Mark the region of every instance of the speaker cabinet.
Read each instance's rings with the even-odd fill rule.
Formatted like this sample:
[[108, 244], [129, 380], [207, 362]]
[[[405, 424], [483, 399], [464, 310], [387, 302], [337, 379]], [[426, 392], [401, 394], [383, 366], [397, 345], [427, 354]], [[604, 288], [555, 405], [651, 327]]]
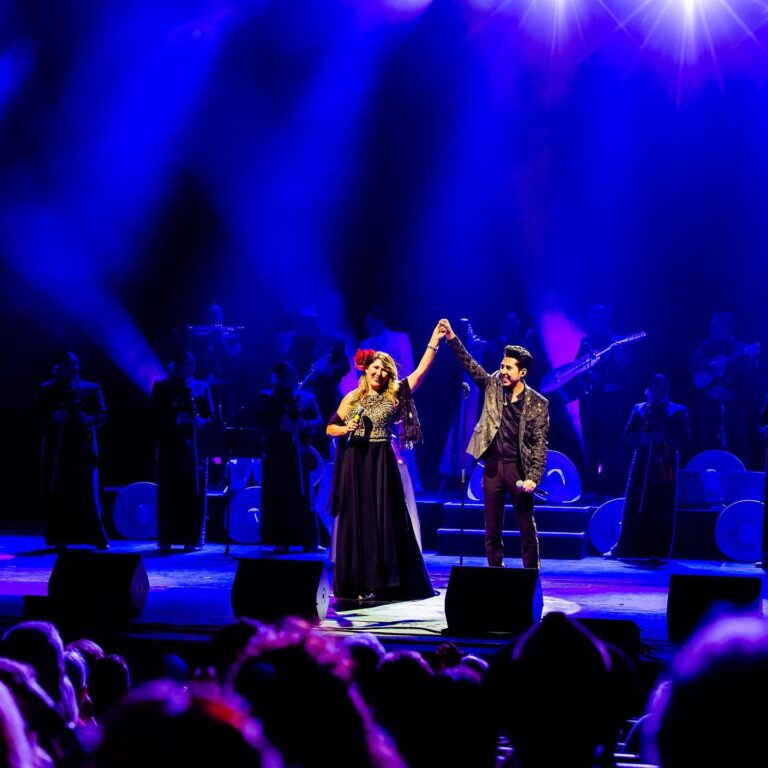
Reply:
[[520, 633], [542, 618], [543, 602], [539, 572], [535, 569], [522, 569], [463, 566], [454, 566], [451, 570], [445, 598], [445, 613], [449, 634], [474, 635], [494, 632], [501, 633]]
[[330, 597], [330, 583], [324, 561], [315, 560], [282, 560], [261, 558], [239, 560], [232, 588], [231, 598], [234, 615], [268, 621], [272, 621], [285, 616], [299, 616], [315, 622], [324, 619], [327, 613]]
[[761, 579], [757, 576], [729, 576], [694, 574], [672, 574], [670, 580], [667, 605], [667, 631], [669, 641], [682, 642], [703, 623], [719, 611], [761, 613]]
[[141, 615], [149, 589], [149, 581], [143, 561], [139, 555], [134, 553], [108, 553], [72, 550], [58, 555], [48, 582], [48, 603], [52, 613], [69, 621], [124, 622]]

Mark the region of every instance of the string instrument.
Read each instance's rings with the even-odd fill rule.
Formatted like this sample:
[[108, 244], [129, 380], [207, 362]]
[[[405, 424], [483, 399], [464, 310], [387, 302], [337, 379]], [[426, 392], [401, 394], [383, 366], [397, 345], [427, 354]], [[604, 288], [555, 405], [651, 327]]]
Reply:
[[638, 340], [646, 337], [646, 331], [640, 331], [624, 337], [615, 339], [604, 348], [597, 350], [592, 350], [575, 361], [558, 367], [547, 373], [542, 379], [541, 388], [542, 393], [550, 393], [556, 391], [581, 374], [586, 372], [596, 365], [603, 356], [618, 346]]
[[246, 330], [246, 326], [232, 326], [220, 324], [192, 325], [186, 323], [184, 330], [189, 334], [195, 336], [208, 336], [214, 334], [236, 334]]
[[333, 345], [327, 349], [327, 351], [311, 364], [308, 371], [298, 384], [298, 389], [302, 389], [309, 383], [317, 377], [320, 368], [322, 368], [324, 364], [330, 363], [333, 357], [334, 349]]
[[747, 344], [729, 355], [723, 354], [712, 357], [694, 371], [694, 384], [697, 389], [707, 390], [707, 395], [713, 399], [720, 400], [730, 399], [734, 394], [728, 374], [728, 368], [735, 362], [743, 357], [757, 357], [760, 353], [760, 343]]

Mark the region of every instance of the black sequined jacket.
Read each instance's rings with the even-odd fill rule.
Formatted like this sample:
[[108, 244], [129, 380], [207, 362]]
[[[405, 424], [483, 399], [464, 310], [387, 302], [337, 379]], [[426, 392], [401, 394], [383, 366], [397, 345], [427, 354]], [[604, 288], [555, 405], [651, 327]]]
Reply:
[[[475, 427], [467, 449], [468, 453], [476, 459], [480, 459], [493, 442], [499, 429], [504, 401], [504, 389], [498, 373], [489, 374], [469, 353], [458, 338], [454, 336], [448, 343], [467, 372], [484, 393], [484, 402], [480, 419]], [[538, 485], [541, 481], [544, 471], [547, 453], [547, 436], [549, 428], [548, 400], [535, 390], [525, 385], [525, 400], [521, 414], [518, 431], [520, 456], [524, 477]]]

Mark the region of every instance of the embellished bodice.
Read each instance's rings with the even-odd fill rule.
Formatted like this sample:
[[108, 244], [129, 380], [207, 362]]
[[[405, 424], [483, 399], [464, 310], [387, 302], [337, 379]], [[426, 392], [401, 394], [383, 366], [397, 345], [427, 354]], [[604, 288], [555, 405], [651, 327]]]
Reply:
[[349, 408], [345, 420], [346, 424], [350, 422], [358, 408], [361, 407], [365, 409], [360, 419], [359, 426], [352, 434], [354, 438], [363, 438], [373, 442], [389, 441], [392, 437], [396, 418], [397, 408], [393, 402], [383, 395], [374, 394], [365, 396]]

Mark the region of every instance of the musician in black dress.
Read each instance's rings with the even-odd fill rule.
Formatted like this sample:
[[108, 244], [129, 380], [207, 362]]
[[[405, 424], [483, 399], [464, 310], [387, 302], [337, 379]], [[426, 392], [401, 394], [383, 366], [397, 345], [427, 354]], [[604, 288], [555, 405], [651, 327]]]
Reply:
[[321, 551], [316, 511], [313, 503], [310, 475], [318, 456], [310, 450], [310, 437], [322, 429], [323, 424], [315, 397], [311, 392], [298, 390], [298, 374], [291, 363], [283, 362], [276, 365], [273, 372], [274, 387], [261, 392], [256, 402], [255, 423], [263, 430], [265, 441], [262, 468], [262, 506], [261, 543], [275, 545], [275, 552], [286, 553], [290, 546], [301, 546], [306, 552]]
[[395, 423], [402, 420], [403, 426], [399, 436], [404, 446], [420, 440], [421, 432], [411, 394], [420, 384], [432, 364], [445, 331], [436, 327], [416, 370], [402, 379], [398, 378], [396, 363], [389, 354], [371, 349], [358, 351], [354, 361], [361, 374], [357, 388], [345, 396], [327, 425], [326, 434], [337, 439], [332, 496], [332, 513], [337, 519], [334, 535], [334, 593], [337, 598], [356, 599], [405, 600], [432, 597], [434, 593], [417, 541], [406, 501], [403, 484], [392, 443]]
[[186, 552], [201, 549], [204, 542], [208, 476], [207, 471], [207, 460], [204, 456], [205, 428], [212, 421], [214, 413], [210, 389], [207, 383], [194, 378], [196, 360], [190, 352], [176, 355], [169, 378], [154, 382], [152, 398], [157, 424], [157, 442], [156, 465], [157, 495], [158, 549], [169, 552], [172, 545], [183, 545]]
[[70, 544], [93, 544], [99, 549], [107, 549], [109, 545], [102, 521], [99, 497], [97, 431], [106, 421], [106, 408], [99, 384], [80, 379], [78, 357], [72, 352], [67, 352], [56, 362], [52, 378], [41, 385], [38, 402], [43, 431], [41, 449], [41, 501], [44, 517], [46, 543], [61, 549]]
[[674, 536], [677, 506], [677, 475], [680, 464], [680, 456], [688, 447], [691, 435], [688, 411], [684, 405], [670, 402], [668, 381], [663, 374], [655, 374], [645, 392], [646, 400], [634, 406], [624, 432], [625, 443], [635, 449], [629, 472], [619, 540], [605, 556], [611, 558], [646, 559], [667, 560], [670, 556]]

